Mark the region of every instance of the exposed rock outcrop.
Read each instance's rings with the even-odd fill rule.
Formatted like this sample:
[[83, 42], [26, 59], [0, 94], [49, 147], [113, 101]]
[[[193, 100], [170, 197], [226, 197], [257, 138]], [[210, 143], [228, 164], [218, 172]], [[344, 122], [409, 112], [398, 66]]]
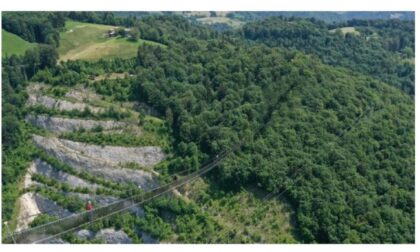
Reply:
[[70, 243], [66, 242], [60, 238], [52, 238], [50, 239], [45, 240], [41, 242], [39, 243], [41, 244], [68, 244]]
[[165, 156], [163, 152], [160, 147], [149, 146], [143, 147], [131, 147], [109, 146], [103, 146], [87, 144], [73, 141], [60, 139], [59, 141], [65, 146], [71, 149], [80, 150], [86, 155], [117, 164], [121, 163], [134, 162], [146, 167], [150, 167], [155, 165], [161, 161]]
[[85, 229], [81, 230], [80, 230], [76, 232], [76, 234], [79, 238], [88, 240], [92, 239], [95, 235], [96, 234], [92, 231]]
[[36, 159], [33, 163], [34, 165], [30, 167], [33, 168], [29, 171], [31, 172], [40, 174], [56, 180], [60, 182], [63, 182], [69, 184], [71, 188], [82, 187], [93, 189], [95, 189], [102, 186], [100, 186], [95, 184], [93, 184], [73, 175], [69, 174], [65, 172], [54, 169], [52, 166], [45, 162], [40, 159]]
[[27, 102], [27, 106], [30, 106], [41, 105], [47, 108], [62, 111], [68, 111], [77, 110], [81, 112], [88, 108], [91, 112], [96, 113], [101, 113], [105, 111], [105, 108], [91, 106], [80, 102], [72, 102], [64, 100], [60, 100], [55, 98], [43, 95], [34, 94], [29, 93], [29, 97]]
[[[156, 187], [158, 185], [157, 180], [153, 177], [151, 173], [143, 170], [136, 170], [124, 168], [120, 168], [117, 163], [107, 157], [114, 157], [114, 160], [119, 160], [120, 157], [122, 161], [128, 162], [138, 160], [138, 157], [130, 158], [137, 154], [137, 155], [141, 155], [141, 151], [138, 150], [130, 153], [131, 148], [115, 147], [111, 147], [89, 146], [84, 148], [85, 144], [54, 138], [50, 138], [34, 135], [33, 140], [37, 146], [56, 158], [80, 171], [81, 170], [86, 171], [96, 176], [99, 176], [115, 182], [131, 182], [139, 185], [146, 190]], [[106, 155], [105, 151], [110, 151], [109, 156]], [[147, 153], [151, 155], [153, 153]]]
[[36, 218], [36, 216], [42, 213], [47, 213], [51, 215], [59, 217], [64, 217], [72, 214], [68, 210], [64, 209], [56, 204], [56, 203], [40, 195], [32, 192], [24, 193], [19, 199], [20, 203], [20, 209], [17, 220], [18, 221], [16, 229], [17, 231], [22, 230], [28, 228], [30, 223]]
[[95, 234], [95, 239], [98, 239], [103, 240], [108, 244], [128, 244], [132, 243], [132, 241], [125, 232], [121, 230], [117, 231], [113, 228], [106, 228], [108, 229], [103, 229], [97, 232], [96, 236]]
[[33, 185], [39, 186], [43, 186], [40, 183], [32, 180], [32, 174], [35, 173], [36, 169], [36, 165], [34, 161], [30, 163], [30, 165], [27, 171], [27, 172], [24, 177], [23, 184], [23, 188], [25, 189], [29, 188]]
[[86, 100], [92, 101], [93, 100], [100, 100], [102, 96], [87, 89], [83, 88], [77, 88], [79, 89], [74, 89], [70, 91], [65, 94], [65, 97], [77, 100], [81, 102], [83, 102]]
[[56, 117], [51, 117], [44, 115], [27, 115], [26, 118], [27, 121], [34, 125], [45, 129], [52, 132], [58, 133], [71, 131], [75, 131], [81, 129], [90, 130], [96, 127], [101, 127], [105, 130], [115, 129], [125, 127], [128, 125], [125, 122], [107, 121], [91, 120], [75, 119]]
[[[101, 178], [119, 183], [134, 183], [147, 191], [158, 186], [158, 180], [151, 171], [152, 167], [164, 159], [165, 155], [161, 148], [152, 146], [144, 147], [126, 147], [93, 145], [52, 137], [45, 137], [34, 135], [33, 140], [37, 147], [64, 163], [69, 165], [78, 171], [84, 171]], [[40, 83], [33, 83], [27, 89], [29, 96], [27, 106], [41, 105], [47, 108], [62, 111], [70, 111], [74, 110], [81, 111], [88, 109], [93, 113], [102, 113], [106, 110], [101, 104], [109, 104], [102, 100], [102, 96], [82, 87], [67, 92], [63, 98], [56, 98], [48, 95], [42, 90], [50, 87]], [[45, 115], [27, 115], [26, 120], [32, 124], [54, 133], [60, 133], [74, 131], [81, 129], [91, 130], [98, 126], [102, 127], [104, 133], [109, 132], [117, 132], [141, 135], [143, 130], [134, 123], [111, 121], [88, 120], [59, 117], [52, 117]], [[27, 229], [37, 215], [44, 213], [60, 217], [70, 216], [72, 213], [58, 205], [53, 201], [33, 192], [27, 192], [20, 197], [20, 211], [18, 215], [17, 230]], [[40, 174], [58, 181], [67, 183], [72, 187], [83, 187], [91, 189], [95, 189], [102, 186], [91, 183], [80, 178], [56, 169], [40, 159], [35, 159], [31, 164], [24, 179], [24, 188], [28, 188], [34, 185], [43, 185], [31, 179], [31, 174]], [[96, 232], [88, 230], [81, 230], [75, 233], [78, 237], [88, 240], [102, 240], [106, 243], [113, 244], [121, 244], [132, 243], [131, 239], [124, 231], [107, 228]], [[63, 192], [65, 197], [76, 196], [83, 201], [92, 200], [96, 208], [122, 200], [124, 205], [130, 207], [130, 212], [144, 218], [144, 210], [140, 206], [132, 207], [130, 201], [111, 196], [83, 194], [84, 193]], [[138, 116], [136, 108], [150, 114], [159, 114], [145, 104], [133, 103], [122, 103], [118, 106], [125, 111], [130, 111], [134, 116]], [[136, 230], [145, 243], [159, 243], [149, 235], [140, 230]], [[128, 163], [135, 163], [148, 169], [130, 169], [121, 167]], [[67, 243], [59, 238], [53, 238], [42, 243]]]
[[[99, 231], [96, 233], [90, 230], [84, 229], [76, 232], [76, 234], [79, 238], [87, 240], [98, 239], [102, 240], [107, 243], [109, 244], [113, 244], [132, 243], [132, 241], [124, 231], [116, 231], [115, 229], [111, 228], [106, 228], [108, 229], [103, 229]], [[159, 241], [153, 238], [148, 234], [144, 232], [140, 231], [139, 234], [145, 244], [155, 244], [159, 243]]]
[[107, 228], [99, 231], [95, 233], [95, 232], [85, 229], [76, 232], [76, 234], [79, 238], [87, 240], [101, 240], [108, 244], [128, 244], [132, 243], [132, 241], [125, 232], [121, 230], [117, 231], [113, 228]]
[[28, 94], [36, 94], [40, 93], [43, 89], [46, 89], [50, 86], [43, 83], [37, 83], [33, 82], [28, 85], [26, 89], [26, 90]]

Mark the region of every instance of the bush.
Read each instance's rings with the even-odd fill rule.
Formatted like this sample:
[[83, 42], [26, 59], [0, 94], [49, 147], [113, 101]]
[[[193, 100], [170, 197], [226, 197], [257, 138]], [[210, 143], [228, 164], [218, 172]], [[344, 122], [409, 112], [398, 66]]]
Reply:
[[58, 217], [57, 216], [53, 216], [46, 214], [41, 214], [37, 216], [36, 217], [30, 224], [31, 229], [32, 228], [38, 226], [54, 221], [58, 219]]

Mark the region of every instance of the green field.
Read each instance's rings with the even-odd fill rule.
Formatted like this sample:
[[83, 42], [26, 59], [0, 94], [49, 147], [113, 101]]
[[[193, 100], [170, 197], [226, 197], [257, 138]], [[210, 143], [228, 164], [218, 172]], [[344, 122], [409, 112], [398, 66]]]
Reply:
[[198, 18], [197, 21], [201, 22], [201, 23], [210, 25], [220, 23], [224, 23], [234, 28], [238, 28], [243, 25], [243, 22], [233, 19], [226, 17], [220, 16], [216, 16], [218, 17], [208, 17]]
[[104, 58], [113, 58], [117, 57], [126, 58], [134, 57], [136, 55], [139, 45], [146, 43], [161, 45], [161, 44], [140, 39], [139, 41], [135, 42], [129, 41], [125, 38], [119, 38], [115, 37], [109, 38], [105, 37], [106, 32], [115, 27], [113, 26], [85, 23], [72, 21], [67, 21], [64, 31], [61, 32], [60, 37], [60, 45], [58, 49], [60, 60], [64, 61], [69, 60], [83, 59], [86, 60], [96, 60]]
[[330, 30], [331, 33], [333, 33], [337, 31], [337, 30], [341, 30], [341, 31], [344, 35], [348, 33], [351, 33], [356, 35], [360, 35], [360, 32], [355, 29], [355, 27], [343, 27], [339, 28]]
[[12, 33], [6, 31], [2, 29], [2, 57], [7, 56], [9, 56], [13, 54], [19, 55], [23, 55], [27, 49], [31, 48], [37, 45], [35, 44], [37, 43], [31, 43]]

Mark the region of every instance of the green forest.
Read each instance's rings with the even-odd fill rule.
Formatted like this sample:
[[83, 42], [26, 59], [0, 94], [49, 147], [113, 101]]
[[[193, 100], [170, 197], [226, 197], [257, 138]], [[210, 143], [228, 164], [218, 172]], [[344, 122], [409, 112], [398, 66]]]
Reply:
[[[77, 12], [46, 13], [2, 13], [3, 29], [39, 45], [20, 56], [3, 57], [2, 80], [2, 161], [3, 219], [11, 219], [15, 202], [19, 194], [18, 185], [31, 159], [40, 155], [31, 142], [31, 134], [40, 131], [22, 120], [26, 114], [34, 112], [82, 118], [111, 118], [125, 120], [134, 116], [118, 111], [107, 111], [102, 114], [51, 111], [45, 108], [24, 108], [27, 96], [25, 89], [30, 82], [44, 82], [55, 87], [55, 96], [61, 96], [60, 92], [81, 83], [115, 102], [135, 101], [145, 103], [159, 113], [164, 121], [164, 125], [148, 125], [157, 136], [131, 137], [123, 134], [105, 135], [98, 128], [95, 133], [77, 132], [62, 134], [62, 138], [98, 144], [131, 146], [153, 144], [164, 147], [172, 154], [157, 168], [164, 178], [169, 180], [171, 175], [184, 170], [195, 171], [206, 160], [228, 149], [239, 146], [219, 167], [203, 178], [210, 188], [200, 192], [194, 201], [165, 197], [145, 205], [146, 218], [140, 218], [127, 214], [96, 224], [93, 229], [118, 226], [136, 240], [135, 230], [138, 226], [160, 240], [170, 239], [175, 233], [181, 243], [231, 242], [235, 233], [200, 208], [201, 205], [214, 206], [221, 195], [237, 195], [251, 186], [271, 195], [279, 195], [292, 208], [293, 234], [270, 241], [308, 243], [414, 243], [415, 226], [414, 113], [414, 21], [400, 20], [353, 20], [329, 23], [313, 18], [271, 17], [248, 22], [242, 27], [221, 32], [178, 15], [153, 15], [142, 17], [116, 17], [113, 13]], [[131, 59], [112, 59], [93, 61], [74, 60], [58, 63], [59, 30], [67, 20], [138, 28], [140, 38], [165, 45], [141, 44]], [[128, 73], [134, 77], [92, 83], [92, 77], [114, 72]], [[75, 198], [61, 199], [58, 192], [44, 192], [75, 211], [83, 207]], [[249, 238], [235, 241], [257, 243], [268, 234], [252, 233]], [[342, 27], [355, 27], [357, 34], [331, 30]], [[51, 217], [42, 215], [33, 225], [49, 221]], [[140, 116], [137, 121], [147, 129], [148, 121]], [[169, 211], [176, 219], [168, 222], [164, 217]], [[78, 238], [70, 235], [65, 239], [78, 243]], [[111, 190], [123, 190], [116, 185]]]

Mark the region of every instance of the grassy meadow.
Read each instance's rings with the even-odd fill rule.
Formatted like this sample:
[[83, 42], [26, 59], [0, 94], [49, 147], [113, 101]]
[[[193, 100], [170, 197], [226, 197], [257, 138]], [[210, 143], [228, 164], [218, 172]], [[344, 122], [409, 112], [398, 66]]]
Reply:
[[31, 48], [36, 46], [36, 43], [31, 43], [12, 33], [6, 31], [2, 29], [2, 57], [9, 56], [13, 54], [19, 55], [23, 55], [27, 49]]
[[157, 43], [140, 39], [136, 42], [130, 41], [125, 38], [117, 37], [113, 37], [109, 38], [104, 35], [108, 32], [107, 31], [116, 27], [112, 26], [86, 23], [71, 21], [67, 21], [65, 28], [60, 35], [61, 38], [58, 50], [60, 56], [60, 60], [64, 61], [80, 59], [87, 60], [93, 60], [115, 58], [115, 57], [128, 58], [133, 57], [136, 55], [139, 45], [146, 43], [161, 45]]

